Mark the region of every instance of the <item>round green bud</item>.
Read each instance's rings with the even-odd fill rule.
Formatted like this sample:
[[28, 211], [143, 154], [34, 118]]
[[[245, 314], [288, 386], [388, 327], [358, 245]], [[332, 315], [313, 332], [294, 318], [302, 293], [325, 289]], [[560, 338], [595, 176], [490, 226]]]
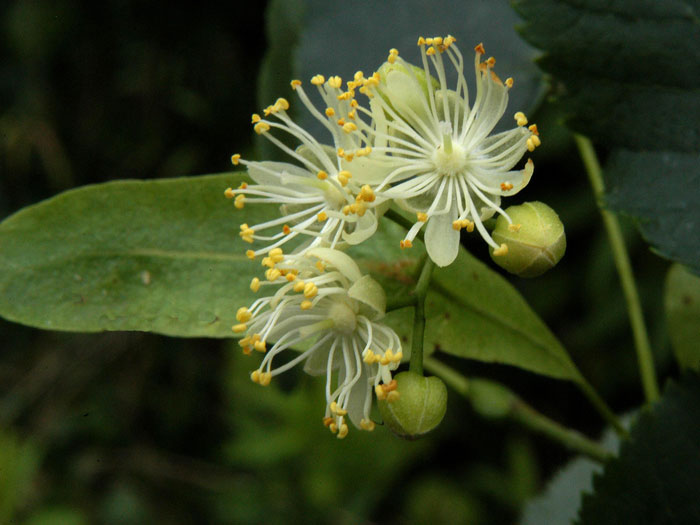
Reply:
[[505, 210], [514, 223], [510, 225], [503, 215], [498, 217], [492, 236], [496, 244], [507, 244], [507, 253], [495, 256], [491, 248], [491, 256], [494, 262], [509, 272], [522, 277], [531, 278], [541, 275], [556, 265], [563, 256], [566, 249], [566, 238], [563, 224], [554, 210], [542, 202], [529, 202], [522, 205], [512, 206]]
[[442, 420], [446, 412], [447, 400], [447, 389], [442, 380], [436, 377], [424, 377], [414, 372], [406, 371], [398, 374], [394, 378], [397, 382], [398, 399], [392, 401], [388, 400], [379, 400], [378, 405], [385, 422], [392, 432], [400, 437], [411, 440], [419, 438], [437, 426]]

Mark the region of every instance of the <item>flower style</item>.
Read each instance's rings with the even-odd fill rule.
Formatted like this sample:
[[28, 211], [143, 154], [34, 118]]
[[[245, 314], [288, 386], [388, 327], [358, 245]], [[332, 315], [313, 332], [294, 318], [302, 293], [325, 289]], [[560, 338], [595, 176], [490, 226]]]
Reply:
[[[427, 223], [425, 238], [428, 254], [438, 266], [445, 266], [453, 262], [458, 252], [461, 228], [472, 231], [475, 227], [497, 256], [507, 253], [507, 245], [497, 245], [484, 226], [483, 221], [498, 213], [504, 216], [513, 230], [517, 228], [500, 206], [501, 197], [513, 195], [527, 185], [533, 172], [533, 163], [529, 159], [522, 170], [512, 170], [527, 150], [532, 152], [540, 143], [536, 126], [527, 127], [527, 119], [522, 112], [515, 113], [516, 129], [488, 136], [504, 113], [513, 81], [510, 77], [503, 83], [493, 71], [495, 59], [480, 60], [485, 51], [480, 43], [475, 49], [476, 94], [473, 106], [469, 105], [468, 89], [463, 70], [463, 57], [455, 45], [455, 37], [418, 38], [422, 59], [422, 70], [402, 60], [395, 49], [391, 50], [387, 63], [379, 70], [381, 81], [370, 88], [372, 96], [370, 104], [375, 123], [373, 145], [375, 152], [390, 156], [394, 168], [373, 181], [376, 196], [395, 199], [403, 207], [417, 214], [417, 220], [401, 243], [401, 247], [409, 247], [422, 226]], [[448, 89], [444, 57], [448, 57], [457, 74], [456, 89]], [[432, 77], [430, 63], [437, 77]]]
[[[254, 349], [265, 354], [259, 368], [251, 373], [252, 380], [264, 386], [270, 383], [271, 378], [303, 362], [305, 371], [313, 375], [326, 374], [326, 407], [324, 423], [339, 438], [344, 438], [348, 432], [345, 415], [360, 429], [373, 430], [374, 424], [370, 418], [373, 387], [378, 398], [393, 401], [399, 397], [391, 372], [397, 368], [402, 357], [400, 340], [393, 330], [377, 322], [384, 314], [386, 298], [382, 287], [367, 275], [362, 275], [356, 264], [348, 255], [333, 249], [321, 247], [310, 249], [304, 254], [283, 255], [281, 248], [272, 249], [268, 256], [273, 263], [266, 273], [267, 282], [254, 278], [250, 287], [256, 292], [263, 286], [278, 287], [272, 295], [257, 299], [249, 308], [243, 307], [237, 311], [238, 324], [232, 330], [245, 336], [238, 342], [247, 355]], [[282, 352], [303, 343], [308, 349], [277, 368], [272, 367], [274, 358]], [[274, 342], [268, 350], [268, 340]], [[333, 375], [337, 382], [333, 388]]]
[[[244, 241], [252, 243], [256, 240], [267, 241], [268, 246], [246, 252], [250, 258], [267, 253], [301, 234], [314, 237], [303, 249], [321, 246], [336, 247], [340, 243], [357, 244], [373, 234], [377, 226], [375, 195], [370, 186], [360, 184], [354, 176], [356, 169], [365, 170], [372, 151], [366, 132], [371, 128], [358, 116], [355, 89], [366, 82], [361, 71], [347, 85], [347, 91], [343, 91], [341, 77], [333, 76], [327, 80], [321, 75], [314, 76], [310, 83], [316, 87], [326, 107], [322, 114], [311, 102], [298, 80], [292, 81], [291, 85], [308, 111], [327, 128], [333, 138], [333, 146], [323, 145], [290, 118], [287, 112], [290, 106], [286, 99], [281, 98], [264, 110], [263, 115], [254, 114], [252, 118], [255, 132], [262, 135], [291, 157], [297, 164], [267, 161], [258, 162], [245, 160], [238, 154], [232, 156], [233, 165], [245, 165], [255, 184], [243, 184], [237, 189], [227, 188], [225, 195], [234, 200], [235, 207], [241, 209], [248, 202], [281, 203], [282, 217], [255, 225], [241, 224], [240, 235]], [[272, 128], [290, 135], [301, 144], [295, 151], [271, 133]], [[279, 230], [269, 235], [260, 235], [260, 230]]]

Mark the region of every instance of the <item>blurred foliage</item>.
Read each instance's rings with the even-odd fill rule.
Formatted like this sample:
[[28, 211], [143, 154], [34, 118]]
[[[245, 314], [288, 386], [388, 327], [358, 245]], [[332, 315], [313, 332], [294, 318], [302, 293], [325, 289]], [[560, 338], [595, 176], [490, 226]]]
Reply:
[[[466, 402], [451, 394], [444, 424], [422, 441], [404, 443], [379, 426], [373, 434], [353, 432], [341, 443], [322, 427], [323, 405], [317, 381], [291, 371], [266, 390], [248, 381], [250, 364], [230, 342], [199, 339], [182, 340], [137, 333], [82, 335], [42, 332], [0, 320], [0, 452], [0, 465], [11, 464], [11, 486], [0, 481], [0, 512], [13, 512], [14, 522], [35, 524], [190, 523], [513, 523], [525, 503], [569, 456], [562, 448], [510, 424], [489, 422], [474, 415]], [[115, 0], [88, 5], [70, 0], [51, 2], [20, 0], [0, 5], [0, 218], [71, 187], [123, 178], [159, 178], [229, 170], [229, 154], [252, 149], [248, 115], [258, 108], [256, 79], [288, 83], [288, 72], [271, 68], [258, 77], [270, 33], [265, 34], [264, 3], [252, 4], [245, 9]], [[568, 349], [581, 370], [619, 412], [639, 404], [641, 394], [630, 332], [614, 266], [583, 170], [557, 109], [546, 101], [533, 116], [545, 138], [536, 155], [536, 174], [520, 196], [522, 201], [543, 200], [558, 212], [567, 230], [568, 252], [555, 269], [534, 281], [510, 279]], [[594, 436], [602, 430], [602, 422], [572, 385], [507, 367], [442, 358], [458, 369], [505, 382], [545, 414]], [[662, 376], [673, 370], [664, 324], [662, 286], [668, 264], [653, 255], [628, 223], [627, 239]], [[465, 237], [466, 246], [480, 259], [491, 265], [484, 243]], [[348, 33], [365, 22], [351, 17], [341, 29]]]

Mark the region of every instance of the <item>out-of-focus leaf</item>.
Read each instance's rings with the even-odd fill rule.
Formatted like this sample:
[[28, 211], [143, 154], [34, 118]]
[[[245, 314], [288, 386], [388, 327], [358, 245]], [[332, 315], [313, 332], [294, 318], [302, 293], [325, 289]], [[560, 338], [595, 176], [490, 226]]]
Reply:
[[584, 496], [579, 524], [601, 525], [625, 523], [665, 524], [689, 524], [700, 523], [700, 406], [700, 377], [691, 373], [679, 382], [670, 384], [659, 402], [649, 410], [641, 413], [632, 428], [630, 440], [623, 442], [619, 457], [607, 463], [603, 474], [594, 478], [594, 494]]
[[700, 29], [697, 2], [671, 0], [662, 2], [630, 0], [607, 2], [592, 0], [561, 2], [553, 0], [515, 0], [514, 6], [527, 22], [521, 31], [528, 41], [546, 52], [538, 63], [560, 83], [559, 98], [570, 127], [616, 150], [607, 166], [608, 194], [607, 203], [611, 208], [634, 216], [645, 238], [661, 255], [689, 265], [695, 273], [700, 272], [700, 236], [694, 234], [700, 227], [700, 209], [696, 204], [700, 198], [700, 133], [696, 130], [700, 117]]
[[16, 508], [23, 503], [24, 499], [30, 495], [31, 483], [38, 470], [40, 457], [37, 449], [30, 443], [21, 441], [14, 435], [4, 432], [0, 432], [0, 523], [11, 523]]
[[255, 223], [276, 212], [274, 206], [256, 206], [239, 213], [223, 195], [225, 188], [240, 184], [242, 174], [219, 175], [149, 181], [119, 181], [72, 190], [18, 212], [0, 224], [0, 314], [10, 320], [46, 329], [92, 332], [106, 330], [140, 330], [180, 336], [230, 337], [237, 307], [250, 301], [253, 295], [248, 286], [251, 278], [260, 274], [260, 266], [244, 257], [246, 246], [238, 236], [238, 225], [243, 222]]
[[676, 264], [671, 267], [666, 280], [665, 305], [669, 334], [676, 358], [681, 368], [700, 371], [700, 278], [689, 273], [683, 266]]

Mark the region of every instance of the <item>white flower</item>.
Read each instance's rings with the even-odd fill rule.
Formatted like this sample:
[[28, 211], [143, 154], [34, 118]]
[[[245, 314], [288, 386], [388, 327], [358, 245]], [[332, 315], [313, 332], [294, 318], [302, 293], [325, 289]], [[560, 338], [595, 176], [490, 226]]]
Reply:
[[[494, 58], [481, 62], [484, 51], [482, 44], [475, 47], [476, 94], [472, 107], [469, 103], [467, 83], [464, 76], [462, 55], [454, 44], [454, 37], [418, 39], [422, 57], [422, 70], [402, 61], [395, 49], [391, 50], [387, 63], [379, 71], [381, 79], [372, 89], [378, 95], [371, 98], [370, 104], [375, 122], [373, 141], [374, 152], [390, 157], [393, 167], [389, 174], [372, 180], [377, 196], [395, 199], [405, 208], [417, 214], [417, 221], [401, 243], [402, 247], [410, 247], [419, 230], [427, 223], [425, 238], [428, 253], [438, 266], [449, 265], [457, 257], [461, 228], [472, 231], [474, 226], [498, 256], [507, 253], [507, 246], [495, 243], [481, 222], [497, 213], [504, 215], [513, 228], [517, 228], [500, 206], [501, 197], [513, 195], [526, 186], [533, 172], [533, 164], [529, 159], [524, 169], [512, 170], [527, 150], [533, 151], [540, 143], [535, 125], [526, 128], [527, 120], [521, 112], [514, 114], [518, 127], [512, 130], [489, 136], [506, 109], [509, 88], [514, 84], [510, 78], [503, 82], [493, 72]], [[455, 89], [448, 89], [444, 56], [458, 73]]]
[[[365, 170], [372, 148], [365, 133], [371, 128], [358, 116], [355, 88], [361, 86], [365, 80], [359, 71], [354, 80], [347, 82], [348, 91], [343, 91], [340, 77], [332, 77], [327, 80], [319, 74], [310, 80], [316, 87], [326, 107], [321, 113], [310, 100], [298, 80], [292, 81], [292, 86], [307, 110], [327, 128], [332, 138], [333, 146], [323, 145], [288, 116], [289, 102], [282, 98], [264, 110], [264, 117], [253, 115], [254, 130], [269, 140], [292, 158], [296, 163], [264, 161], [260, 162], [243, 160], [239, 154], [233, 155], [232, 163], [245, 165], [255, 184], [243, 184], [237, 189], [228, 188], [224, 195], [233, 199], [236, 208], [242, 209], [246, 202], [271, 203], [281, 204], [282, 217], [255, 225], [242, 224], [240, 234], [244, 241], [252, 243], [256, 240], [267, 241], [268, 245], [255, 251], [246, 252], [251, 258], [269, 251], [300, 235], [312, 236], [312, 240], [303, 247], [328, 246], [335, 248], [339, 243], [358, 244], [373, 234], [377, 226], [377, 217], [373, 208], [377, 204], [374, 193], [369, 185], [362, 185], [355, 176], [356, 170]], [[272, 129], [290, 135], [300, 144], [293, 150], [273, 134]], [[260, 234], [262, 230], [273, 230], [267, 235]]]
[[[241, 307], [237, 313], [238, 324], [232, 330], [245, 336], [238, 342], [249, 355], [253, 349], [266, 353], [259, 367], [251, 375], [252, 380], [264, 386], [275, 376], [303, 362], [305, 371], [313, 375], [326, 374], [326, 407], [324, 424], [341, 439], [348, 433], [345, 415], [359, 428], [371, 430], [375, 427], [370, 417], [373, 388], [379, 399], [397, 400], [396, 382], [390, 372], [398, 367], [402, 357], [400, 340], [393, 330], [377, 322], [384, 314], [386, 298], [382, 287], [367, 275], [362, 275], [355, 262], [347, 254], [327, 248], [312, 248], [304, 254], [285, 256], [279, 248], [270, 251], [268, 256], [273, 264], [266, 272], [267, 281], [253, 280], [250, 287], [257, 292], [261, 286], [273, 286], [277, 289], [272, 295], [258, 299], [249, 308]], [[273, 359], [286, 350], [303, 344], [306, 350], [277, 368], [273, 368]]]

